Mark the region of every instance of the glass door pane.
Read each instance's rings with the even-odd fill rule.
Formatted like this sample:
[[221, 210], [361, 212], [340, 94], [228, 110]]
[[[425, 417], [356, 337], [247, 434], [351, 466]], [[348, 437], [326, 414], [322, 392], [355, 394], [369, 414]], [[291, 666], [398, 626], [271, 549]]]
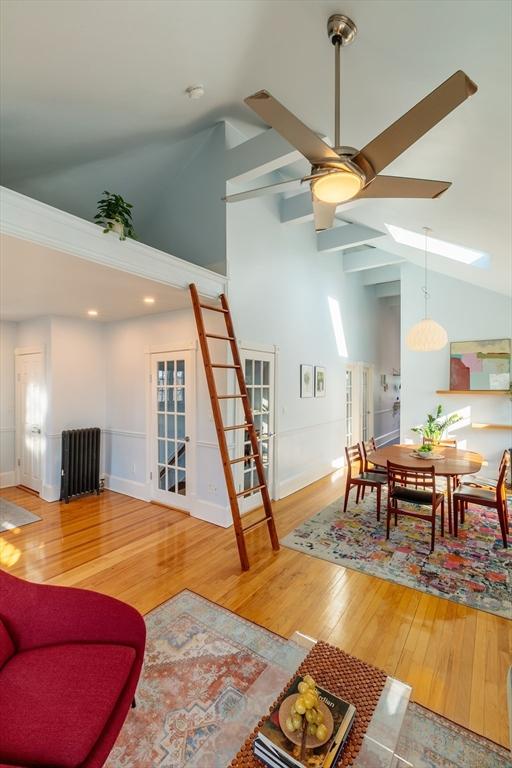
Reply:
[[153, 494], [156, 499], [186, 509], [190, 492], [189, 484], [190, 462], [190, 438], [187, 428], [190, 417], [189, 404], [192, 399], [189, 391], [191, 374], [188, 363], [188, 353], [168, 354], [155, 356], [153, 368], [155, 374], [152, 380], [154, 391], [154, 413], [153, 417], [156, 427], [153, 438], [154, 447], [153, 476], [152, 480]]

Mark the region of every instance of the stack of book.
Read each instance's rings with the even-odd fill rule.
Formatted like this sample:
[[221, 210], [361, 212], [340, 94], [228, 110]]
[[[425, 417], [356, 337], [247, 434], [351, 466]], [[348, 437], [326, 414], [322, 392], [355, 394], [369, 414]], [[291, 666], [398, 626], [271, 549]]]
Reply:
[[[320, 699], [327, 707], [332, 716], [333, 724], [332, 733], [325, 743], [315, 747], [307, 747], [303, 756], [299, 738], [290, 739], [281, 726], [279, 716], [279, 706], [274, 709], [259, 731], [253, 743], [253, 750], [256, 757], [269, 768], [334, 768], [343, 752], [344, 746], [354, 720], [356, 711], [354, 706], [317, 685]], [[298, 686], [302, 679], [298, 676], [286, 692], [283, 701], [294, 694], [298, 693]]]

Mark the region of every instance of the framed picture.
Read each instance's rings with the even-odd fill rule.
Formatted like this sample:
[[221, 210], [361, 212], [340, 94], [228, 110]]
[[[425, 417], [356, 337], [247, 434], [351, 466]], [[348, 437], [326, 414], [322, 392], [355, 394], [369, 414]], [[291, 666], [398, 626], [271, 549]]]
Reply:
[[504, 339], [457, 342], [452, 342], [450, 346], [450, 390], [508, 390], [511, 380], [511, 338]]
[[325, 367], [317, 366], [315, 368], [315, 397], [324, 397], [326, 392], [326, 371]]
[[314, 367], [311, 365], [301, 364], [300, 369], [300, 398], [309, 398], [314, 396]]

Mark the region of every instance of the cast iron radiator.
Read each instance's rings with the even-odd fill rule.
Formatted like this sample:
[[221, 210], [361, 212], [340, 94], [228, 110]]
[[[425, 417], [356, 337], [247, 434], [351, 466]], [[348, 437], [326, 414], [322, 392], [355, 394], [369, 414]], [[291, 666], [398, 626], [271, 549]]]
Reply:
[[95, 492], [99, 495], [100, 487], [100, 428], [95, 428], [78, 429], [62, 431], [62, 455], [60, 499], [68, 503], [71, 498], [85, 494]]

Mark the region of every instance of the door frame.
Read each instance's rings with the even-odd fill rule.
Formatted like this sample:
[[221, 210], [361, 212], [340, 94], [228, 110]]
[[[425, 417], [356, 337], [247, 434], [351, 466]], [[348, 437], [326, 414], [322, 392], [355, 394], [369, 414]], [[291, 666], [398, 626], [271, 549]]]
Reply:
[[279, 424], [279, 395], [278, 391], [279, 351], [278, 345], [273, 345], [250, 342], [243, 340], [237, 340], [239, 351], [242, 358], [242, 353], [254, 353], [256, 357], [259, 352], [273, 355], [274, 359], [273, 372], [273, 380], [272, 384], [274, 397], [273, 400], [273, 444], [271, 468], [272, 468], [272, 481], [268, 488], [271, 500], [277, 500], [279, 484], [278, 479], [278, 469], [279, 465], [278, 456]]
[[[21, 415], [20, 408], [20, 393], [18, 383], [18, 362], [19, 358], [26, 355], [41, 354], [42, 370], [42, 380], [45, 390], [47, 390], [47, 373], [46, 344], [27, 347], [16, 347], [14, 351], [15, 401], [15, 484], [20, 485], [21, 453], [21, 433], [19, 420]], [[46, 481], [46, 463], [44, 459], [43, 443], [47, 441], [47, 424], [48, 398], [47, 396], [47, 407], [43, 409], [41, 421], [41, 454], [40, 458], [41, 474], [41, 488], [37, 492], [40, 498]]]
[[[359, 443], [363, 439], [362, 435], [363, 423], [362, 397], [363, 369], [368, 368], [368, 400], [370, 407], [368, 425], [368, 437], [373, 436], [374, 422], [374, 405], [373, 401], [374, 379], [374, 364], [363, 361], [346, 362], [346, 368], [352, 370], [352, 444]], [[347, 444], [346, 437], [346, 420], [345, 423], [345, 444]], [[345, 405], [346, 403], [346, 383], [345, 385]]]
[[168, 506], [190, 514], [192, 513], [197, 493], [197, 342], [189, 339], [189, 341], [155, 345], [150, 346], [144, 350], [146, 374], [146, 480], [148, 499], [165, 506], [164, 502], [154, 497], [152, 473], [153, 469], [153, 440], [157, 440], [154, 428], [153, 412], [152, 408], [153, 396], [152, 368], [154, 355], [176, 354], [181, 352], [190, 354], [190, 361], [193, 374], [189, 397], [190, 405], [190, 422], [186, 433], [191, 437], [188, 450], [192, 460], [192, 472], [188, 478], [190, 492], [182, 498], [189, 500], [182, 506], [174, 504]]

